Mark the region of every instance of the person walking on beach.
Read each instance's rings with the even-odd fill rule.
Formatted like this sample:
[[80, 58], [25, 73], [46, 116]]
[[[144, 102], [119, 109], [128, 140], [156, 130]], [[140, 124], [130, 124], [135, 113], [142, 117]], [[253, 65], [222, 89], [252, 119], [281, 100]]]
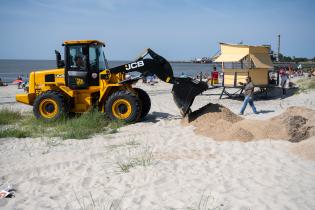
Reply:
[[254, 86], [251, 80], [251, 77], [248, 76], [246, 79], [246, 83], [241, 83], [240, 81], [240, 84], [245, 86], [244, 88], [245, 94], [244, 92], [245, 97], [242, 107], [239, 114], [242, 115], [243, 115], [247, 105], [249, 103], [252, 109], [255, 114], [259, 114], [258, 113], [254, 104], [253, 96], [254, 92]]

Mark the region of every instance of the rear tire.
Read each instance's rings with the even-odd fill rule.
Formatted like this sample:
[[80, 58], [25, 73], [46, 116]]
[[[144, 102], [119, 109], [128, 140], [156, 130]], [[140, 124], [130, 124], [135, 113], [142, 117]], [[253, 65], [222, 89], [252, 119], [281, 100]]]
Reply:
[[151, 100], [148, 94], [142, 89], [138, 88], [134, 88], [134, 89], [138, 95], [139, 98], [141, 102], [142, 107], [141, 116], [140, 118], [142, 119], [149, 113], [151, 106]]
[[105, 104], [105, 111], [111, 120], [122, 120], [128, 123], [132, 123], [137, 121], [140, 119], [141, 115], [141, 103], [138, 96], [135, 94], [127, 90], [122, 90], [114, 92], [112, 95], [110, 95]]
[[63, 116], [67, 116], [68, 114], [68, 107], [64, 99], [64, 97], [61, 93], [54, 91], [48, 91], [44, 93], [43, 93], [36, 97], [36, 98], [33, 105], [33, 112], [36, 118], [41, 119], [43, 119], [47, 121], [51, 121], [56, 120], [62, 117]]

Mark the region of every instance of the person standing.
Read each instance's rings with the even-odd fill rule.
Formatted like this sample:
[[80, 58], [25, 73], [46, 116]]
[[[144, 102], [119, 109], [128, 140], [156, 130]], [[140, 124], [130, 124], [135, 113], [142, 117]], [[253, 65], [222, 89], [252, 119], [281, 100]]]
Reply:
[[282, 98], [285, 94], [286, 96], [286, 85], [288, 78], [288, 76], [285, 70], [285, 69], [282, 68], [279, 73], [280, 75], [281, 80], [280, 84], [282, 89]]
[[199, 77], [200, 81], [202, 81], [203, 75], [202, 77], [202, 72], [200, 72]]
[[244, 91], [245, 98], [243, 102], [243, 104], [239, 114], [242, 115], [243, 115], [247, 105], [249, 103], [252, 109], [255, 114], [259, 114], [258, 113], [254, 104], [253, 96], [254, 92], [254, 86], [251, 80], [251, 77], [248, 76], [246, 79], [246, 83], [240, 83], [240, 84], [245, 86], [244, 89], [245, 93]]
[[216, 68], [216, 65], [215, 67], [214, 65], [213, 70], [211, 73], [211, 83], [212, 87], [214, 84], [218, 84], [218, 80], [219, 74]]
[[18, 89], [21, 89], [21, 87], [23, 80], [21, 75], [20, 74], [17, 78], [17, 81]]

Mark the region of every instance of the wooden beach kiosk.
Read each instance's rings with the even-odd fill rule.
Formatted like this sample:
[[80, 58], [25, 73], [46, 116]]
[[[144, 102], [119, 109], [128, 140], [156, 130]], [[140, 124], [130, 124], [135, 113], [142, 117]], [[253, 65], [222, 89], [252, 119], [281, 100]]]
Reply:
[[[222, 82], [223, 89], [220, 97], [221, 99], [223, 94], [230, 96], [238, 95], [242, 94], [243, 86], [239, 84], [240, 82], [245, 83], [246, 76], [250, 76], [254, 85], [262, 90], [262, 91], [268, 88], [277, 84], [278, 78], [275, 80], [270, 80], [269, 74], [273, 68], [273, 65], [269, 53], [270, 50], [269, 47], [263, 46], [253, 46], [237, 44], [232, 44], [220, 43], [220, 47], [221, 53], [214, 61], [222, 64], [223, 79]], [[238, 89], [235, 93], [230, 93], [226, 90], [230, 88]]]

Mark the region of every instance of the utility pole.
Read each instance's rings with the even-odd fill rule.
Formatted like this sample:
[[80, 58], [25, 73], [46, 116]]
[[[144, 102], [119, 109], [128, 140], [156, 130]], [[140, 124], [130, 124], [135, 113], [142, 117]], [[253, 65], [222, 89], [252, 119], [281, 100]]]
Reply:
[[278, 34], [278, 45], [277, 54], [276, 61], [279, 62], [280, 48], [280, 34]]

